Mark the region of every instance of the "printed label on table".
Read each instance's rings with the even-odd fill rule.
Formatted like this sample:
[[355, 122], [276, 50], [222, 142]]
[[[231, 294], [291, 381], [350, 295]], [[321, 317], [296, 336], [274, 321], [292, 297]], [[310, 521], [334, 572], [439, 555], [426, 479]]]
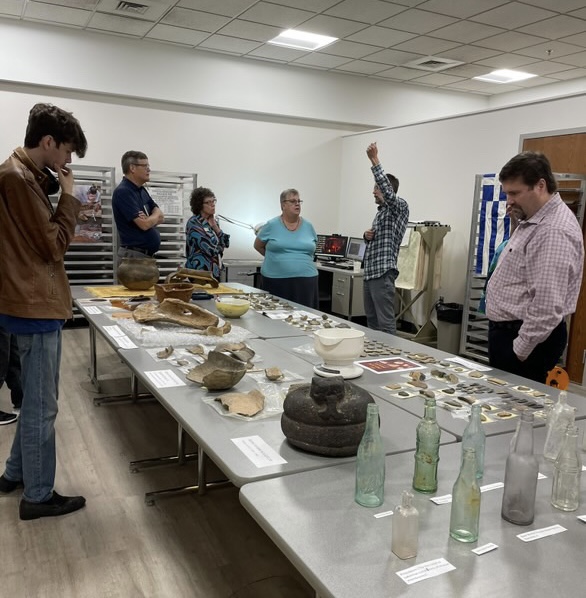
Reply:
[[465, 359], [457, 356], [455, 357], [446, 358], [445, 361], [453, 362], [463, 366], [464, 367], [472, 370], [481, 371], [489, 371], [493, 368], [486, 366], [482, 365], [476, 362], [470, 361]]
[[120, 337], [115, 337], [114, 340], [116, 343], [120, 348], [129, 349], [138, 348], [136, 344], [133, 341], [132, 342], [128, 336], [122, 336]]
[[408, 359], [400, 357], [390, 357], [392, 358], [387, 358], [364, 360], [354, 362], [361, 367], [377, 374], [394, 373], [415, 370], [425, 369], [426, 367]]
[[577, 520], [578, 519], [583, 522], [586, 523], [586, 515], [579, 515], [581, 516], [577, 516]]
[[391, 510], [383, 512], [374, 514], [375, 519], [376, 518], [380, 518], [388, 516], [393, 515], [393, 511]]
[[81, 305], [82, 310], [88, 313], [89, 314], [93, 314], [97, 315], [102, 313], [99, 307], [90, 305]]
[[288, 463], [259, 436], [253, 436], [230, 439], [257, 468], [267, 467], [280, 464]]
[[525, 542], [529, 542], [566, 531], [568, 530], [561, 525], [557, 524], [548, 527], [523, 533], [516, 536], [520, 539]]
[[547, 479], [547, 476], [540, 472], [538, 474], [538, 480], [545, 479]]
[[503, 488], [505, 483], [501, 482], [497, 482], [497, 483], [488, 484], [486, 485], [480, 486], [480, 492], [484, 492], [496, 489]]
[[433, 577], [443, 574], [456, 569], [457, 568], [443, 558], [438, 558], [409, 568], [396, 573], [403, 581], [409, 585]]
[[448, 504], [452, 502], [452, 495], [450, 494], [446, 494], [448, 495], [444, 495], [436, 497], [431, 497], [430, 500], [436, 504], [440, 505], [443, 504]]
[[498, 548], [498, 545], [497, 545], [493, 543], [488, 543], [484, 545], [471, 550], [474, 553], [480, 556], [481, 555], [494, 550]]
[[125, 336], [125, 334], [120, 328], [118, 325], [110, 325], [108, 326], [104, 326], [103, 328], [106, 333], [112, 338], [114, 338], [118, 337]]
[[167, 370], [144, 371], [144, 373], [156, 388], [167, 388], [187, 385], [175, 374], [174, 370]]

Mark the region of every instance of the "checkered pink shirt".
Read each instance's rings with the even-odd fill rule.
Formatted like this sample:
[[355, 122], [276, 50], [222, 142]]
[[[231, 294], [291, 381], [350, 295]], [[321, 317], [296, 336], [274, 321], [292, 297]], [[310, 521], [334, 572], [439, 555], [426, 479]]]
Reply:
[[531, 218], [521, 222], [506, 246], [488, 283], [486, 297], [486, 310], [489, 320], [496, 321], [522, 320], [523, 324], [513, 344], [514, 353], [521, 359], [526, 359], [535, 347], [546, 339], [563, 318], [575, 311], [581, 283], [584, 263], [583, 235], [576, 217], [556, 192], [549, 201]]

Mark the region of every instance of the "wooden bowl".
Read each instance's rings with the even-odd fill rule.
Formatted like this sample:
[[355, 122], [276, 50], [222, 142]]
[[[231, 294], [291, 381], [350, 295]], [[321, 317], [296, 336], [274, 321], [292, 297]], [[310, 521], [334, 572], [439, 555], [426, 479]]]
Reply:
[[195, 287], [192, 283], [166, 283], [164, 284], [155, 284], [155, 291], [157, 300], [162, 303], [164, 299], [171, 298], [179, 299], [185, 302], [189, 302]]

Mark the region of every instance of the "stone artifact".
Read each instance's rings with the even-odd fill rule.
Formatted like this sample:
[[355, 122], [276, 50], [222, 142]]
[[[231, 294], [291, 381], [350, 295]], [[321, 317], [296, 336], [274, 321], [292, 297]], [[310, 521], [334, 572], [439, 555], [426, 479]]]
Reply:
[[140, 305], [137, 309], [132, 312], [134, 318], [138, 323], [165, 322], [169, 322], [200, 330], [204, 334], [220, 336], [230, 331], [231, 327], [229, 324], [222, 327], [217, 327], [219, 320], [217, 316], [194, 304], [184, 302], [177, 299], [165, 299], [161, 304], [157, 305], [149, 303]]
[[258, 390], [254, 389], [247, 393], [229, 393], [216, 397], [229, 412], [251, 417], [263, 410], [264, 406], [264, 395]]
[[131, 290], [149, 290], [159, 279], [159, 271], [157, 266], [156, 259], [148, 257], [140, 258], [128, 258], [123, 258], [117, 270], [117, 278], [119, 283]]
[[241, 380], [247, 370], [246, 364], [232, 357], [218, 351], [213, 350], [208, 353], [207, 360], [189, 371], [186, 376], [189, 380], [203, 385], [209, 390], [227, 390], [231, 388]]
[[156, 356], [160, 359], [165, 359], [169, 357], [174, 351], [174, 347], [170, 345], [157, 353]]
[[309, 452], [329, 456], [350, 456], [356, 454], [365, 429], [367, 405], [375, 401], [368, 392], [345, 380], [340, 376], [326, 377], [314, 376], [311, 383], [300, 384], [291, 387], [284, 401], [284, 412], [281, 419], [281, 427], [284, 434], [292, 445]]
[[197, 270], [186, 268], [179, 268], [177, 271], [168, 275], [165, 281], [167, 283], [188, 282], [203, 286], [208, 284], [213, 288], [219, 288], [219, 283], [213, 276], [211, 272]]
[[272, 367], [270, 368], [266, 368], [265, 370], [265, 374], [268, 380], [272, 381], [276, 381], [280, 380], [284, 378], [284, 375], [280, 368], [276, 367]]

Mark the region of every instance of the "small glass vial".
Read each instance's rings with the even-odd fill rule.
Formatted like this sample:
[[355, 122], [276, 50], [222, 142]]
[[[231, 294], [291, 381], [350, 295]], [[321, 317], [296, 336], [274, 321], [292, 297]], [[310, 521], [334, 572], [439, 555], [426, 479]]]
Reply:
[[471, 413], [470, 420], [464, 431], [462, 439], [462, 450], [472, 447], [475, 451], [477, 470], [476, 468], [476, 475], [477, 479], [482, 479], [484, 470], [484, 457], [486, 437], [481, 422], [481, 403], [476, 403], [471, 406]]
[[412, 505], [413, 495], [407, 491], [402, 491], [402, 503], [396, 507], [393, 517], [392, 526], [392, 552], [401, 559], [407, 559], [415, 557], [418, 551], [418, 536], [419, 514], [416, 508]]
[[580, 486], [582, 465], [580, 453], [578, 449], [578, 428], [573, 425], [569, 425], [566, 430], [564, 441], [560, 452], [555, 462], [554, 469], [552, 488], [551, 504], [556, 508], [565, 511], [576, 511], [580, 503]]
[[463, 458], [459, 475], [453, 487], [450, 522], [450, 536], [454, 539], [461, 542], [474, 542], [478, 541], [481, 494], [476, 475], [477, 467], [476, 463], [475, 452], [473, 448], [464, 448], [463, 453]]
[[378, 405], [371, 403], [367, 405], [367, 417], [365, 431], [357, 451], [356, 468], [355, 501], [362, 506], [369, 507], [378, 507], [384, 503], [385, 455], [379, 425], [379, 414]]

